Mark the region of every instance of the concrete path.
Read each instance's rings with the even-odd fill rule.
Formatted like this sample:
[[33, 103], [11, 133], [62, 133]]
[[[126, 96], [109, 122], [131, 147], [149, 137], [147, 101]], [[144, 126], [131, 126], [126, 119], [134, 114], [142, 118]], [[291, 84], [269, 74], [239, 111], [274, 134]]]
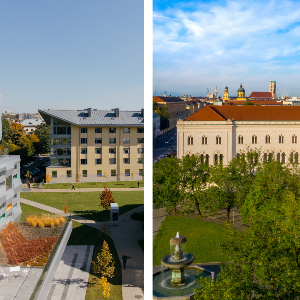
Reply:
[[[140, 212], [144, 211], [144, 206], [140, 206], [120, 216], [119, 217], [119, 225], [111, 227], [111, 231], [110, 235], [114, 242], [120, 261], [122, 262], [121, 258], [124, 253], [128, 256], [126, 270], [122, 270], [122, 290], [123, 300], [144, 299], [144, 254], [138, 242], [140, 240], [144, 239], [143, 223], [142, 222], [131, 219], [131, 214], [135, 212]], [[29, 200], [20, 198], [20, 202], [29, 205], [45, 210], [52, 213], [65, 215], [63, 211], [56, 209], [52, 207]], [[102, 223], [87, 219], [71, 214], [71, 219], [94, 228], [99, 229]], [[60, 298], [53, 298], [53, 300], [62, 299]]]
[[160, 228], [163, 221], [168, 214], [165, 212], [164, 208], [161, 208], [158, 210], [153, 209], [153, 239], [154, 239], [156, 235]]
[[79, 246], [66, 246], [66, 247], [53, 279], [49, 292], [45, 300], [85, 300], [86, 292], [91, 264], [94, 247], [93, 245], [83, 245]]

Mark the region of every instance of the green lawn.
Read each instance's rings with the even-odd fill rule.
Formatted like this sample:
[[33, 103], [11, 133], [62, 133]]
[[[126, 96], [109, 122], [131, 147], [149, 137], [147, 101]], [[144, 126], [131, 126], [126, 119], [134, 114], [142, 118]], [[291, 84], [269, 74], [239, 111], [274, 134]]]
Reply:
[[[81, 216], [88, 219], [103, 222], [101, 221], [109, 220], [110, 214], [109, 209], [106, 210], [99, 206], [100, 202], [100, 192], [76, 192], [72, 193], [68, 192], [57, 193], [55, 192], [51, 193], [27, 192], [21, 192], [20, 197], [53, 207], [62, 210], [64, 205], [64, 200], [66, 200], [67, 205], [69, 213], [73, 213]], [[136, 191], [134, 192], [130, 191], [128, 192], [113, 192], [113, 196], [115, 201], [119, 206], [119, 214], [121, 215], [132, 209], [144, 204], [144, 191]]]
[[183, 217], [173, 216], [167, 216], [161, 226], [153, 242], [153, 265], [160, 265], [162, 257], [170, 254], [170, 239], [175, 236], [178, 230], [181, 236], [185, 236], [187, 240], [186, 247], [186, 252], [191, 253], [195, 256], [194, 263], [219, 262], [224, 262], [230, 259], [219, 252], [219, 245], [225, 241], [226, 228], [224, 226], [195, 219], [191, 219]]
[[[108, 236], [103, 237], [99, 238], [99, 231], [91, 227], [72, 221], [73, 229], [67, 245], [94, 245], [94, 249], [93, 256], [92, 260], [96, 260], [97, 255], [101, 250], [104, 238], [106, 240], [113, 256], [115, 263], [115, 276], [112, 278], [108, 278], [111, 288], [111, 294], [109, 299], [115, 300], [122, 299], [122, 275], [120, 259], [119, 259], [112, 239]], [[96, 285], [100, 278], [98, 274], [90, 272], [87, 290], [86, 295], [86, 300], [100, 299], [98, 295], [99, 291], [98, 287]], [[21, 203], [21, 204], [22, 213], [24, 213], [21, 218], [21, 221], [26, 221], [26, 214], [48, 213], [49, 212]]]
[[[138, 188], [138, 181], [114, 181], [112, 182], [82, 182], [80, 187], [83, 188], [102, 188], [106, 185], [107, 188]], [[72, 187], [72, 183], [51, 183], [51, 181], [48, 185], [48, 183], [44, 184], [44, 188], [47, 189], [71, 189]], [[144, 181], [140, 181], [140, 187], [144, 187]], [[78, 183], [75, 183], [75, 189], [79, 189]], [[35, 186], [39, 185], [39, 183], [36, 183]]]

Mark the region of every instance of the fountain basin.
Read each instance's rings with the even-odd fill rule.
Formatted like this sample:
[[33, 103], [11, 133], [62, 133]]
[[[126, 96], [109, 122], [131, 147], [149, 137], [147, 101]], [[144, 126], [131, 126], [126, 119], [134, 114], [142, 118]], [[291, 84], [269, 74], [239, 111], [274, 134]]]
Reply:
[[[193, 292], [196, 287], [199, 287], [197, 280], [200, 276], [207, 277], [212, 277], [211, 272], [201, 267], [195, 266], [191, 266], [184, 269], [185, 274], [185, 284], [183, 285], [173, 286], [171, 283], [172, 274], [172, 270], [166, 269], [153, 273], [153, 299], [157, 299], [162, 300], [164, 299], [173, 300], [193, 299], [194, 292]], [[198, 276], [197, 274], [198, 270], [200, 272]]]
[[183, 256], [183, 258], [179, 260], [172, 259], [173, 255], [173, 254], [168, 255], [162, 258], [161, 260], [161, 264], [170, 269], [177, 269], [191, 265], [193, 261], [195, 258], [193, 254], [188, 253], [184, 253]]

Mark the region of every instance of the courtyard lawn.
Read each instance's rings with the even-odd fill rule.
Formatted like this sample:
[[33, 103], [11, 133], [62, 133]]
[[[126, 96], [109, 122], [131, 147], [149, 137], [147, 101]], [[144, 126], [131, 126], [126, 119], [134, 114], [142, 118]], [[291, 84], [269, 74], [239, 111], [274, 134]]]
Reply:
[[[111, 290], [110, 295], [110, 299], [115, 300], [122, 299], [122, 275], [120, 259], [119, 259], [112, 239], [108, 236], [103, 237], [99, 238], [99, 231], [91, 227], [72, 221], [73, 229], [67, 245], [94, 245], [94, 249], [93, 256], [92, 260], [95, 261], [98, 254], [101, 250], [104, 239], [108, 244], [109, 248], [113, 256], [115, 263], [115, 270], [113, 278], [108, 278], [108, 282], [110, 283]], [[100, 278], [99, 274], [94, 274], [91, 270], [90, 272], [85, 300], [99, 299], [99, 289], [96, 284]], [[26, 214], [33, 214], [48, 213], [48, 212], [25, 204], [21, 203], [22, 214], [23, 213], [25, 214], [21, 216], [21, 221], [26, 221]]]
[[219, 245], [225, 241], [226, 228], [224, 226], [199, 220], [175, 216], [167, 216], [163, 222], [153, 242], [153, 265], [160, 265], [162, 257], [170, 254], [170, 239], [175, 236], [178, 231], [180, 235], [186, 237], [187, 241], [186, 246], [186, 252], [191, 253], [195, 256], [194, 263], [219, 262], [225, 262], [229, 260], [229, 258], [221, 254], [219, 250]]
[[[106, 184], [107, 189], [108, 188], [138, 188], [138, 181], [114, 181], [110, 182], [82, 182], [80, 186], [80, 188], [104, 188]], [[47, 183], [44, 184], [44, 188], [47, 189], [71, 189], [72, 187], [72, 183], [52, 183], [50, 182], [49, 184]], [[140, 187], [144, 187], [144, 181], [140, 181]], [[79, 189], [79, 187], [78, 183], [74, 183], [75, 185], [75, 189]], [[33, 185], [35, 185], [35, 186], [40, 184], [38, 183]]]
[[[100, 202], [100, 192], [64, 192], [60, 193], [52, 192], [47, 193], [39, 192], [22, 192], [19, 197], [26, 199], [53, 207], [58, 209], [63, 210], [65, 199], [68, 209], [68, 213], [72, 213], [91, 220], [100, 221], [98, 222], [108, 221], [110, 217], [110, 213], [109, 209], [105, 209], [101, 206], [99, 206]], [[116, 203], [118, 203], [119, 209], [119, 214], [121, 215], [135, 208], [144, 204], [144, 191], [126, 192], [121, 192], [113, 192], [113, 196]]]

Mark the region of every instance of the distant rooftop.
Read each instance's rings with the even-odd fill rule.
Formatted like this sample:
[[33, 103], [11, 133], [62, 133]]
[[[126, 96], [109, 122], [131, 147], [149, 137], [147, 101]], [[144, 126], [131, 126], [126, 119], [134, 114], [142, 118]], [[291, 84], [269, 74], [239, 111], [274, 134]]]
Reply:
[[59, 119], [77, 126], [84, 125], [88, 126], [103, 125], [139, 125], [144, 126], [144, 113], [143, 109], [140, 111], [119, 111], [119, 109], [107, 110], [88, 109], [80, 110], [57, 110], [50, 109], [46, 110], [38, 110], [47, 124], [50, 125], [50, 121], [51, 117]]

